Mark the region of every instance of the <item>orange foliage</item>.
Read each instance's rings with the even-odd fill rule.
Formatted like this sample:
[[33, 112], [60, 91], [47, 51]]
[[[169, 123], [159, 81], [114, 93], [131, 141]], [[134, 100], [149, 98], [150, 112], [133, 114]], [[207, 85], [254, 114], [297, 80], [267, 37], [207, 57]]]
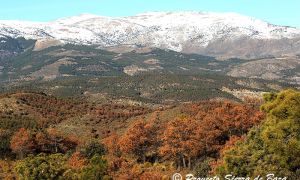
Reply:
[[28, 153], [30, 153], [34, 151], [35, 145], [34, 147], [34, 142], [31, 136], [30, 131], [25, 129], [26, 128], [22, 128], [14, 134], [11, 139], [11, 144], [10, 146], [13, 152], [17, 153], [20, 157], [21, 158]]
[[76, 152], [74, 153], [73, 153], [71, 157], [69, 159], [67, 163], [69, 167], [76, 170], [80, 170], [85, 167], [86, 163], [87, 165], [87, 160], [84, 156], [79, 153], [81, 152]]
[[185, 163], [186, 157], [189, 161], [189, 167], [191, 162], [190, 163], [191, 158], [197, 156], [198, 152], [201, 147], [199, 142], [202, 140], [199, 137], [199, 130], [200, 132], [199, 126], [200, 126], [199, 122], [192, 118], [188, 118], [184, 117], [186, 118], [178, 118], [168, 123], [166, 128], [162, 136], [163, 145], [160, 149], [160, 154], [166, 158], [170, 158], [176, 161], [177, 165], [181, 165], [180, 161], [182, 158], [182, 163], [185, 168], [186, 166], [186, 161]]
[[232, 148], [237, 142], [245, 140], [245, 136], [237, 137], [239, 136], [231, 136], [230, 138], [223, 147], [220, 151], [221, 156], [223, 152], [228, 150]]
[[[123, 178], [134, 178], [136, 174], [142, 175], [133, 169], [134, 165], [147, 161], [151, 163], [171, 161], [175, 162], [178, 168], [192, 168], [200, 157], [218, 157], [221, 150], [227, 141], [233, 143], [249, 130], [252, 127], [258, 124], [264, 118], [264, 114], [258, 110], [253, 106], [226, 101], [205, 101], [198, 103], [188, 104], [183, 108], [182, 113], [186, 115], [175, 119], [162, 122], [159, 119], [159, 112], [153, 114], [148, 121], [142, 120], [135, 121], [128, 129], [120, 139], [116, 134], [109, 137], [105, 143], [108, 149], [112, 149], [109, 154], [114, 156], [118, 153], [118, 157], [133, 157], [128, 155], [133, 155], [137, 158], [136, 162], [131, 163], [110, 157], [112, 159], [116, 160], [111, 166], [114, 171], [119, 171], [118, 174]], [[119, 148], [122, 152], [118, 152]]]
[[134, 179], [138, 179], [139, 175], [139, 173], [134, 170], [133, 169], [134, 164], [136, 164], [136, 162], [130, 159], [121, 158], [119, 164], [120, 162], [120, 167], [118, 171], [117, 171], [115, 175], [115, 179], [130, 180]]
[[202, 104], [194, 105], [190, 111], [196, 119], [200, 120], [200, 139], [202, 139], [204, 149], [200, 150], [204, 153], [209, 152], [218, 152], [223, 146], [230, 137], [234, 135], [236, 136], [240, 136], [247, 132], [250, 128], [258, 124], [264, 118], [264, 114], [256, 109], [250, 106], [242, 104], [239, 104], [227, 101], [221, 102], [210, 101], [206, 104]]
[[120, 138], [119, 137], [116, 133], [112, 133], [109, 137], [106, 138], [102, 141], [105, 146], [107, 147], [108, 151], [108, 153], [116, 156], [119, 156], [121, 152], [120, 151], [120, 147], [119, 142]]
[[[188, 104], [183, 108], [182, 113], [184, 116], [162, 122], [159, 119], [159, 112], [153, 113], [148, 121], [141, 119], [134, 122], [121, 137], [113, 133], [102, 141], [106, 146], [109, 154], [105, 156], [108, 161], [108, 171], [117, 179], [129, 179], [154, 180], [163, 178], [163, 170], [153, 168], [154, 162], [160, 163], [164, 161], [174, 161], [178, 168], [191, 168], [199, 158], [206, 157], [218, 157], [225, 150], [232, 147], [250, 128], [258, 124], [264, 118], [264, 114], [256, 109], [252, 106], [226, 101], [207, 101], [199, 103]], [[75, 149], [79, 142], [78, 138], [74, 136], [66, 136], [54, 128], [50, 128], [45, 132], [41, 132], [33, 133], [28, 130], [22, 128], [14, 134], [11, 140], [11, 149], [22, 157], [24, 155], [35, 152], [58, 153], [65, 153], [71, 149]], [[144, 114], [148, 109], [130, 107], [125, 110], [125, 106], [118, 105], [112, 106], [104, 106], [86, 110], [93, 113], [98, 119], [105, 120], [116, 118], [125, 119], [137, 115]], [[88, 160], [78, 152], [75, 152], [69, 159], [67, 163], [70, 168], [76, 170], [81, 170], [86, 164]], [[223, 162], [216, 161], [211, 164], [213, 168]], [[150, 167], [143, 166], [147, 160]], [[113, 111], [114, 108], [119, 108], [119, 111]], [[74, 106], [68, 106], [70, 110]]]
[[63, 119], [66, 119], [84, 114], [88, 111], [87, 105], [83, 102], [79, 103], [74, 101], [68, 100], [64, 100], [60, 99], [41, 93], [21, 93], [17, 95], [18, 99], [18, 103], [25, 104], [26, 104], [29, 109], [34, 112], [39, 118], [38, 117], [38, 122], [41, 127], [46, 127], [50, 124], [60, 123]]
[[144, 162], [146, 157], [146, 153], [151, 153], [155, 147], [156, 142], [157, 144], [156, 133], [156, 128], [155, 123], [152, 122], [148, 123], [146, 121], [142, 120], [137, 120], [137, 121], [132, 124], [132, 125], [121, 138], [119, 142], [121, 150], [126, 153], [131, 153], [138, 157], [138, 158]]
[[161, 180], [163, 176], [164, 175], [159, 172], [151, 171], [147, 172], [145, 172], [138, 178], [141, 180]]
[[53, 128], [49, 128], [47, 131], [47, 137], [49, 140], [48, 142], [50, 147], [52, 148], [49, 150], [55, 153], [59, 153], [58, 152], [64, 153], [70, 149], [74, 149], [79, 143], [79, 139], [74, 136], [69, 136], [65, 137], [62, 133], [57, 130]]
[[74, 136], [65, 136], [60, 132], [54, 129], [49, 129], [48, 132], [31, 132], [24, 128], [20, 128], [12, 137], [10, 142], [11, 144], [10, 146], [13, 152], [18, 154], [22, 159], [24, 155], [25, 155], [29, 153], [65, 153], [69, 150], [71, 149], [75, 149], [76, 147], [79, 143], [78, 138]]

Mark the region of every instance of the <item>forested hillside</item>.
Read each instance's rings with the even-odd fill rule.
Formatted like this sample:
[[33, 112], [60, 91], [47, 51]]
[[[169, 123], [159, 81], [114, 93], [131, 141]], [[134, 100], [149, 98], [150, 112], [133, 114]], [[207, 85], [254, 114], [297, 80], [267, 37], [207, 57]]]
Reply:
[[222, 61], [212, 57], [195, 54], [187, 54], [173, 51], [154, 48], [142, 48], [136, 50], [121, 52], [116, 52], [100, 49], [96, 46], [90, 46], [66, 44], [57, 45], [45, 42], [50, 47], [36, 49], [36, 46], [40, 46], [40, 42], [29, 40], [8, 38], [2, 45], [5, 49], [0, 56], [0, 93], [26, 91], [42, 92], [59, 97], [81, 97], [108, 102], [115, 100], [126, 102], [130, 101], [157, 104], [170, 104], [180, 102], [198, 101], [215, 98], [241, 99], [239, 95], [232, 92], [246, 90], [259, 95], [263, 92], [276, 91], [289, 87], [299, 88], [298, 76], [299, 62], [299, 57], [287, 57], [244, 60], [235, 58]]
[[223, 177], [228, 174], [245, 177], [264, 176], [272, 172], [277, 176], [295, 179], [299, 176], [300, 166], [299, 162], [300, 144], [299, 134], [300, 92], [295, 90], [287, 90], [277, 93], [268, 93], [264, 95], [264, 102], [258, 101], [237, 102], [223, 99], [207, 100], [162, 107], [154, 106], [119, 104], [121, 103], [106, 104], [78, 99], [61, 99], [41, 93], [23, 93], [3, 94], [0, 98], [0, 175], [1, 179], [126, 179], [130, 180], [135, 179], [147, 180], [168, 179], [176, 172], [184, 174], [192, 173], [197, 177], [211, 177], [218, 176]]

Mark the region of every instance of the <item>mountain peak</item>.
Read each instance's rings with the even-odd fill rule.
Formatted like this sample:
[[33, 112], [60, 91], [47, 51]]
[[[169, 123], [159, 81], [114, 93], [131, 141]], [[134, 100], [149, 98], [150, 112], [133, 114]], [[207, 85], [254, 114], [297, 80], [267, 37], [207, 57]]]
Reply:
[[225, 18], [232, 17], [238, 18], [236, 17], [243, 18], [255, 19], [255, 18], [247, 16], [233, 12], [219, 12], [201, 11], [148, 11], [150, 12], [141, 13], [134, 16], [198, 16], [221, 17]]
[[100, 16], [92, 14], [84, 13], [82, 14], [78, 14], [80, 15], [73, 16], [62, 18], [59, 19], [54, 21], [54, 22], [59, 23], [66, 24], [64, 25], [69, 25], [77, 23], [83, 21], [95, 18], [98, 18], [102, 16]]

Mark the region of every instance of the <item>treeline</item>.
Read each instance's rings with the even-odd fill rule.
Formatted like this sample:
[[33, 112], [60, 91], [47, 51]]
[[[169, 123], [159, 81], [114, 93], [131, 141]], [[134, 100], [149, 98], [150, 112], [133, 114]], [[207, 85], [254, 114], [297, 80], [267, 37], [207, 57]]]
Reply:
[[109, 137], [103, 141], [109, 151], [107, 157], [112, 176], [116, 179], [138, 179], [142, 177], [149, 177], [154, 175], [158, 177], [169, 177], [174, 171], [195, 170], [198, 174], [209, 173], [209, 168], [202, 173], [203, 162], [211, 162], [212, 159], [219, 157], [219, 152], [231, 137], [240, 137], [252, 127], [259, 124], [265, 115], [255, 108], [251, 106], [239, 104], [227, 101], [206, 101], [196, 104], [188, 105], [182, 110], [181, 115], [174, 119], [169, 119], [165, 121], [159, 118], [159, 112], [154, 112], [148, 120], [141, 119], [134, 122], [122, 136], [115, 134]]

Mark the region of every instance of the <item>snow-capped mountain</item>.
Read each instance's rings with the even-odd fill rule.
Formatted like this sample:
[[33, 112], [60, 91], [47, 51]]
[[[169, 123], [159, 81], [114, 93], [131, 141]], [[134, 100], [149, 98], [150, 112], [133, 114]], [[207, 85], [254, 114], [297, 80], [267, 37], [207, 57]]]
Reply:
[[300, 29], [289, 27], [273, 25], [263, 21], [234, 13], [191, 12], [151, 12], [129, 17], [122, 17], [116, 18], [99, 16], [88, 14], [84, 14], [72, 17], [59, 19], [51, 22], [35, 22], [13, 21], [0, 21], [0, 36], [19, 37], [24, 37], [27, 39], [54, 39], [59, 40], [64, 43], [69, 43], [89, 45], [97, 45], [102, 48], [128, 45], [154, 47], [190, 53], [196, 53], [227, 58], [236, 57], [250, 58], [273, 55], [274, 56], [285, 54], [300, 54]]

